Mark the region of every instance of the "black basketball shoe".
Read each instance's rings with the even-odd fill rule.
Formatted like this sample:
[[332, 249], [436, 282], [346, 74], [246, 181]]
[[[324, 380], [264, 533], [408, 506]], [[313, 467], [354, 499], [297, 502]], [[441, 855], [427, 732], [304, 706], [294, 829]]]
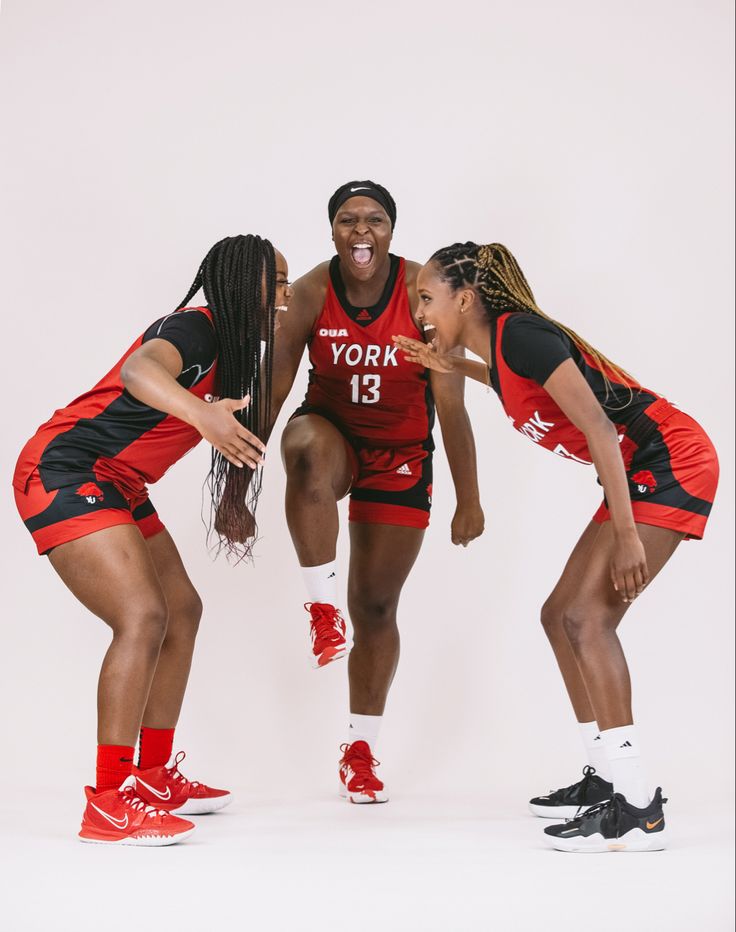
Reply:
[[566, 819], [574, 818], [581, 810], [608, 800], [613, 796], [613, 785], [597, 775], [595, 769], [589, 765], [583, 768], [583, 778], [573, 785], [559, 789], [546, 796], [535, 797], [529, 801], [529, 808], [532, 813], [543, 818]]
[[577, 818], [562, 824], [549, 826], [544, 829], [546, 841], [558, 850], [588, 853], [615, 851], [646, 851], [661, 850], [666, 847], [666, 837], [663, 805], [667, 800], [662, 798], [661, 788], [657, 788], [653, 799], [647, 807], [640, 809], [628, 803], [623, 795], [617, 793], [608, 801], [592, 807]]

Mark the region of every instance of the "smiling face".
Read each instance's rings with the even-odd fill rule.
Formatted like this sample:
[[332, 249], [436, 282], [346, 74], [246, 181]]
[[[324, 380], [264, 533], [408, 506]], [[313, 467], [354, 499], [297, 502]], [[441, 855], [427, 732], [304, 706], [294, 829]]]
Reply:
[[441, 278], [439, 269], [436, 264], [430, 261], [420, 269], [417, 279], [417, 289], [419, 300], [419, 306], [416, 317], [425, 330], [434, 329], [438, 350], [448, 351], [459, 345], [463, 345], [462, 336], [467, 314], [477, 303], [478, 299], [473, 289], [468, 287], [454, 291], [449, 283]]
[[378, 202], [368, 197], [356, 196], [345, 201], [336, 214], [332, 226], [333, 238], [342, 269], [358, 281], [367, 282], [385, 265], [392, 237], [392, 227], [388, 215]]
[[[275, 270], [276, 274], [274, 306], [274, 334], [280, 327], [280, 314], [287, 311], [289, 302], [292, 295], [292, 287], [288, 277], [288, 264], [282, 253], [274, 248], [275, 260]], [[266, 341], [268, 326], [268, 309], [264, 306], [263, 310], [267, 312], [262, 317], [261, 332], [261, 339]], [[265, 303], [266, 285], [265, 270], [264, 270], [261, 287]]]

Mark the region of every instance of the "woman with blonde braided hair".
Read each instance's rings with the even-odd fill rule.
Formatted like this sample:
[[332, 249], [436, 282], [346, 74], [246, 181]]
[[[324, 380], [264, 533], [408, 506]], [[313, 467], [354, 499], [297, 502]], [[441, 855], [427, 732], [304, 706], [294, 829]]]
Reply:
[[[534, 443], [568, 459], [595, 466], [605, 499], [577, 543], [557, 584], [542, 608], [541, 621], [552, 646], [578, 721], [589, 761], [581, 781], [530, 801], [530, 810], [539, 817], [571, 820], [545, 829], [546, 838], [556, 849], [576, 851], [659, 850], [666, 846], [661, 788], [651, 795], [641, 764], [638, 738], [632, 718], [630, 674], [616, 630], [629, 606], [669, 560], [682, 539], [701, 539], [716, 491], [719, 467], [714, 447], [701, 426], [661, 396], [644, 387], [569, 328], [551, 319], [541, 310], [514, 256], [503, 244], [478, 245], [469, 241], [438, 250], [419, 272], [417, 283], [420, 305], [418, 319], [435, 334], [430, 344], [399, 336], [394, 339], [408, 361], [438, 372], [459, 373], [492, 386], [515, 428]], [[464, 346], [484, 361], [475, 363], [452, 352]]]

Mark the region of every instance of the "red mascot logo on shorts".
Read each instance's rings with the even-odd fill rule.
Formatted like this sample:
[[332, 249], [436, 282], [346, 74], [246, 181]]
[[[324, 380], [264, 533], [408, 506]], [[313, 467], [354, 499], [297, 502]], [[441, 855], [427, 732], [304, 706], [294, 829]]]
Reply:
[[94, 504], [98, 501], [104, 501], [104, 495], [100, 488], [94, 483], [89, 482], [84, 484], [76, 490], [76, 494], [85, 498], [88, 504]]
[[631, 481], [637, 484], [638, 491], [641, 493], [652, 492], [657, 488], [657, 482], [651, 471], [639, 471], [631, 477]]

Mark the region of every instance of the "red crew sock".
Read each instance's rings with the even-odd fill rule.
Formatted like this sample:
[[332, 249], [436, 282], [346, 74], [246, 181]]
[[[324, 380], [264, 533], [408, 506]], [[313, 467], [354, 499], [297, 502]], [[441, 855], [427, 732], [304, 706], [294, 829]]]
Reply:
[[98, 745], [97, 750], [96, 775], [96, 792], [101, 792], [112, 789], [117, 789], [132, 772], [134, 756], [134, 747], [130, 746], [108, 745]]
[[169, 760], [172, 753], [175, 728], [159, 729], [142, 726], [140, 735], [138, 768], [142, 770], [165, 765]]

